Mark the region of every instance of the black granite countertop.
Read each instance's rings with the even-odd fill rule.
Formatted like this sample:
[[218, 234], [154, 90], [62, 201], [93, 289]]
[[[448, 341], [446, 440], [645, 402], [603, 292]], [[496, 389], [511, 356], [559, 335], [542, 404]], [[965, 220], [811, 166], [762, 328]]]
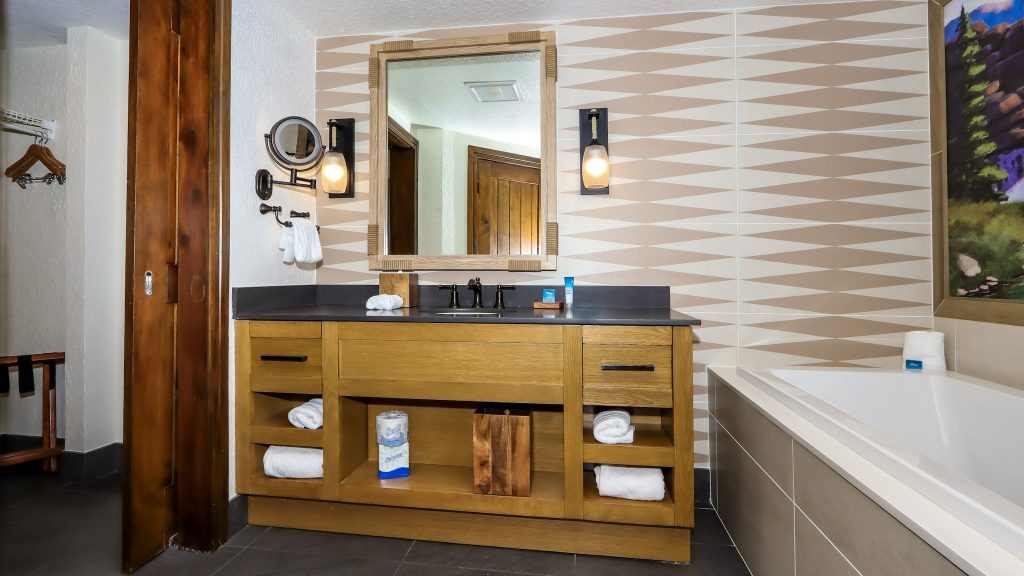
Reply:
[[[378, 292], [376, 286], [317, 286], [250, 287], [233, 289], [233, 318], [241, 320], [367, 322], [471, 323], [599, 325], [693, 326], [701, 324], [699, 320], [670, 309], [669, 287], [624, 287], [576, 286], [573, 308], [561, 310], [534, 310], [531, 303], [539, 298], [543, 286], [521, 286], [515, 291], [506, 293], [507, 308], [496, 314], [452, 316], [438, 313], [448, 312], [446, 297], [432, 286], [421, 286], [421, 306], [390, 311], [365, 310], [365, 300]], [[493, 287], [484, 286], [485, 306], [493, 299]], [[563, 290], [558, 287], [559, 299], [564, 299]], [[471, 302], [468, 292], [461, 302]]]

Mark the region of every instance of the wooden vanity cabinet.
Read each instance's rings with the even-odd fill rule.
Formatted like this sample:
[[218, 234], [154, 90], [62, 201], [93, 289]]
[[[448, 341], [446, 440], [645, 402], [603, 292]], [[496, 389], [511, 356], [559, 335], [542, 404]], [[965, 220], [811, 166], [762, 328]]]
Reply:
[[[237, 490], [249, 496], [249, 522], [255, 524], [484, 545], [689, 562], [693, 512], [693, 457], [691, 332], [688, 326], [607, 326], [374, 322], [316, 323], [236, 321]], [[530, 409], [532, 489], [528, 497], [475, 494], [473, 488], [473, 414], [481, 403], [519, 404]], [[663, 502], [639, 502], [598, 496], [591, 467], [595, 464], [654, 466], [664, 470], [668, 494]], [[410, 477], [383, 481], [377, 479], [375, 416], [392, 408], [406, 411], [410, 419]], [[320, 480], [267, 479], [262, 472], [262, 453], [272, 444], [324, 448], [324, 477]], [[635, 443], [628, 445], [604, 445], [594, 441], [590, 424], [595, 412], [608, 407], [630, 407], [634, 413]], [[322, 430], [299, 430], [287, 424], [288, 409], [323, 393], [325, 422]]]

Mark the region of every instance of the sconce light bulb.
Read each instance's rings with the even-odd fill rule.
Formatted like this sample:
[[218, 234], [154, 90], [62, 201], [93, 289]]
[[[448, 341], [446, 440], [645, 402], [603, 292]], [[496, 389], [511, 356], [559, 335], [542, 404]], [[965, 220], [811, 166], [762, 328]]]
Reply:
[[342, 193], [346, 192], [348, 184], [348, 169], [343, 155], [338, 152], [328, 152], [325, 155], [321, 165], [320, 175], [324, 190], [330, 193]]
[[603, 145], [594, 143], [588, 146], [584, 151], [582, 165], [584, 186], [588, 188], [604, 188], [608, 186], [610, 175], [610, 168], [607, 150]]
[[335, 182], [341, 179], [345, 176], [345, 171], [344, 167], [335, 165], [331, 165], [324, 168], [323, 178], [330, 181]]

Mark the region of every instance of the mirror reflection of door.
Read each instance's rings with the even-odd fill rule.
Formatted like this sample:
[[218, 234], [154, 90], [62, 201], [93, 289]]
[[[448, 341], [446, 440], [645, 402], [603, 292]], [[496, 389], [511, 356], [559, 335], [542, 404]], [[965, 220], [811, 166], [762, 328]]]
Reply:
[[540, 159], [506, 152], [468, 145], [468, 231], [468, 254], [511, 255], [540, 255], [540, 201], [541, 180]]
[[388, 123], [389, 168], [388, 193], [388, 245], [390, 254], [417, 254], [417, 206], [418, 202], [417, 179], [419, 141], [389, 116]]

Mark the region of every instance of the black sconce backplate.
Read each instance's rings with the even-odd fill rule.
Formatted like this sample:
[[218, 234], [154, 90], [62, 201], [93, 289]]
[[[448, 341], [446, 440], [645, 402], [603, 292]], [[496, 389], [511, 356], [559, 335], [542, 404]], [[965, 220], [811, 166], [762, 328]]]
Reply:
[[608, 108], [586, 108], [579, 110], [579, 126], [580, 138], [579, 161], [580, 172], [579, 185], [581, 195], [607, 195], [611, 192], [608, 186], [601, 188], [586, 188], [583, 181], [582, 168], [582, 162], [583, 154], [587, 146], [591, 144], [592, 138], [591, 122], [590, 118], [592, 110], [596, 110], [597, 118], [597, 141], [608, 150], [610, 156], [610, 149], [608, 141]]

